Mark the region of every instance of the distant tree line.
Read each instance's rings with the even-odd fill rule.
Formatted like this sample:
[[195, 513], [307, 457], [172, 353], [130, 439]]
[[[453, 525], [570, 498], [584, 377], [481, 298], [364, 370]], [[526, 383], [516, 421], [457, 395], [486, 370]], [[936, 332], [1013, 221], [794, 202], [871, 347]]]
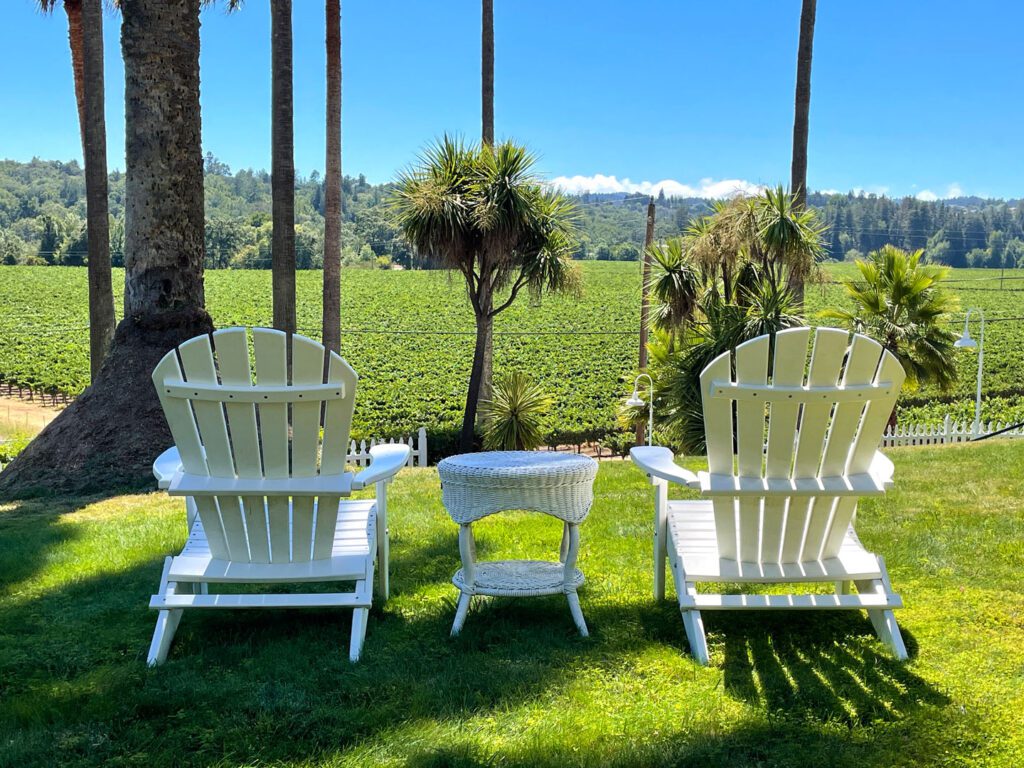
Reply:
[[[897, 199], [871, 194], [811, 194], [807, 199], [829, 226], [825, 252], [833, 260], [854, 260], [889, 243], [908, 250], [924, 249], [927, 261], [959, 267], [1024, 267], [1024, 205], [1019, 199], [1010, 201], [961, 198], [943, 201], [924, 201], [909, 197]], [[0, 264], [47, 264], [79, 266], [87, 260], [84, 175], [79, 164], [35, 159], [28, 163], [0, 160]], [[212, 154], [206, 154], [206, 268], [269, 268], [271, 261], [271, 196], [269, 172], [245, 169], [234, 172]], [[342, 258], [344, 266], [418, 268], [436, 266], [416, 256], [384, 204], [392, 185], [372, 185], [361, 175], [342, 179]], [[586, 194], [574, 197], [578, 210], [580, 236], [573, 255], [578, 259], [616, 261], [638, 260], [643, 239], [647, 194]], [[317, 172], [296, 181], [296, 261], [299, 269], [322, 268], [325, 191], [322, 177]], [[660, 241], [683, 233], [692, 219], [709, 211], [704, 199], [667, 197], [658, 193], [655, 238]], [[110, 247], [113, 266], [123, 266], [124, 224], [124, 175], [118, 171], [110, 174]]]
[[808, 202], [819, 209], [825, 222], [829, 225], [827, 246], [830, 257], [836, 260], [853, 260], [889, 244], [908, 250], [924, 249], [927, 261], [958, 267], [1024, 267], [1024, 200], [986, 200], [972, 197], [940, 201], [924, 201], [909, 197], [897, 200], [877, 195], [851, 195], [811, 194]]

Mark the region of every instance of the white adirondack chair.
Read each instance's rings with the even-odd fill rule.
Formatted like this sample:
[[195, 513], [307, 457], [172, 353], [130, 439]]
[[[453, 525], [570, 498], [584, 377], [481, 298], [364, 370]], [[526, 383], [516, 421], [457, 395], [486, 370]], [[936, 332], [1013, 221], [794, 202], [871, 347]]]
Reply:
[[[388, 546], [386, 484], [408, 460], [410, 447], [401, 443], [374, 447], [371, 466], [355, 475], [345, 470], [357, 380], [356, 372], [339, 356], [306, 337], [292, 335], [292, 382], [288, 382], [285, 333], [259, 327], [251, 332], [256, 371], [250, 369], [249, 334], [245, 328], [229, 328], [189, 340], [167, 354], [154, 370], [153, 379], [176, 445], [153, 465], [158, 479], [171, 495], [186, 496], [190, 533], [182, 553], [165, 561], [159, 589], [149, 606], [160, 611], [147, 659], [150, 666], [164, 662], [184, 608], [353, 607], [350, 660], [359, 660], [371, 601], [375, 559], [380, 572], [378, 594], [387, 599]], [[244, 593], [210, 594], [209, 584], [275, 584], [304, 582], [354, 582], [354, 591], [289, 594]], [[376, 484], [376, 500], [342, 500], [352, 492]]]
[[[876, 450], [906, 374], [895, 357], [870, 338], [831, 328], [794, 328], [774, 336], [774, 364], [769, 381], [769, 336], [758, 337], [715, 359], [701, 372], [701, 385], [709, 470], [695, 474], [677, 466], [668, 448], [649, 446], [632, 448], [632, 460], [648, 474], [655, 489], [655, 598], [664, 599], [665, 557], [669, 560], [691, 652], [700, 663], [709, 663], [701, 610], [766, 609], [866, 609], [880, 639], [902, 660], [908, 655], [892, 611], [903, 603], [893, 592], [883, 559], [864, 549], [853, 528], [858, 497], [882, 494], [892, 484], [893, 464]], [[835, 582], [833, 594], [709, 594], [696, 591], [701, 582], [758, 583]], [[668, 482], [699, 490], [704, 500], [668, 501]], [[808, 365], [808, 342], [813, 332], [813, 344]]]

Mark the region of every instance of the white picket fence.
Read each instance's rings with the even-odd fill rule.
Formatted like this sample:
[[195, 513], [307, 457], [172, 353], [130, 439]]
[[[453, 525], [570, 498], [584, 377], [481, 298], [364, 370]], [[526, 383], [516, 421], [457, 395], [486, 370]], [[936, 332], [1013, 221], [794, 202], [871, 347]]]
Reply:
[[[952, 421], [951, 417], [947, 416], [942, 425], [898, 424], [894, 430], [887, 429], [883, 436], [883, 447], [934, 445], [966, 442], [975, 437], [980, 437], [1000, 431], [1011, 425], [1003, 422], [988, 421], [980, 424], [978, 434], [974, 433], [973, 422]], [[1024, 427], [1017, 427], [999, 436], [1009, 438], [1024, 437]]]
[[427, 466], [428, 457], [427, 448], [427, 436], [425, 428], [421, 427], [418, 431], [415, 439], [411, 436], [406, 436], [396, 439], [380, 440], [372, 439], [368, 442], [362, 439], [357, 446], [356, 441], [351, 441], [347, 459], [349, 463], [361, 467], [369, 465], [370, 461], [369, 449], [378, 444], [388, 444], [405, 443], [411, 448], [411, 455], [405, 466]]

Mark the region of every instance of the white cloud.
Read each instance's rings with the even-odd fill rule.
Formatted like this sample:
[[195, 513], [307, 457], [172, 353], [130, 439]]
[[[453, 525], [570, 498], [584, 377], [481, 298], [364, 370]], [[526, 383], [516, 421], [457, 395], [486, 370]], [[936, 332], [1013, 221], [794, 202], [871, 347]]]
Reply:
[[765, 190], [764, 185], [738, 179], [725, 179], [716, 181], [710, 178], [703, 178], [695, 187], [672, 179], [667, 179], [656, 182], [646, 181], [634, 182], [627, 178], [619, 179], [613, 175], [596, 174], [592, 176], [560, 176], [551, 180], [550, 184], [568, 193], [578, 194], [586, 192], [597, 193], [636, 193], [655, 196], [661, 190], [669, 197], [723, 198], [731, 197], [737, 194], [751, 194]]
[[948, 186], [944, 194], [940, 196], [929, 189], [922, 190], [914, 196], [919, 200], [933, 202], [942, 199], [949, 199], [964, 196], [964, 191], [958, 183], [954, 182]]

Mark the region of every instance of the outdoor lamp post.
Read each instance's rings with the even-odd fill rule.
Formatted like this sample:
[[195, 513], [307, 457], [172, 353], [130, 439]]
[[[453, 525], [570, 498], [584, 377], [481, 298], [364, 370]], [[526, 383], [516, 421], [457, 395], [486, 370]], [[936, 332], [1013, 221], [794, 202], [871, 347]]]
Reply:
[[646, 378], [649, 383], [648, 421], [647, 440], [647, 445], [652, 445], [653, 422], [653, 380], [647, 373], [642, 373], [635, 378], [633, 394], [626, 400], [626, 405], [632, 407], [641, 407], [646, 404], [639, 394], [639, 383], [642, 378]]
[[[984, 313], [980, 309], [972, 308], [967, 311], [963, 334], [953, 345], [958, 348], [978, 348], [978, 359], [975, 416], [973, 427], [973, 437], [980, 437], [983, 360], [985, 321]], [[978, 343], [970, 336], [969, 327], [969, 321], [972, 313], [976, 313], [980, 318], [980, 331]]]

